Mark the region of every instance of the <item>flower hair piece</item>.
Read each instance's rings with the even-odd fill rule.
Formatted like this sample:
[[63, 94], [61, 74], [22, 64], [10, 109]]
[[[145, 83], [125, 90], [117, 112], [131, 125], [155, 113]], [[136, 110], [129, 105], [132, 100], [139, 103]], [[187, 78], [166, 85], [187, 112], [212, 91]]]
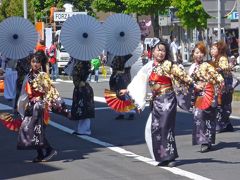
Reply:
[[151, 42], [149, 44], [150, 48], [154, 48], [160, 41], [161, 40], [157, 38], [153, 38]]

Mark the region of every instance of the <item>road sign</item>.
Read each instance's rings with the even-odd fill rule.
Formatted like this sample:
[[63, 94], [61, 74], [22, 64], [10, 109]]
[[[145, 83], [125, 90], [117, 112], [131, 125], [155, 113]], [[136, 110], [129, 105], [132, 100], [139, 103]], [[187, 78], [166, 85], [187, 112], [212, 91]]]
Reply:
[[[203, 5], [204, 10], [211, 16], [214, 17], [218, 17], [218, 0], [201, 0], [201, 1]], [[221, 16], [224, 17], [228, 15], [234, 8], [236, 6], [236, 2], [238, 1], [234, 0], [220, 0], [221, 2]]]
[[159, 16], [159, 26], [166, 26], [171, 25], [171, 18], [168, 16]]
[[150, 44], [153, 38], [145, 38], [144, 43], [145, 44]]
[[228, 17], [228, 19], [233, 20], [238, 20], [239, 16], [238, 12], [235, 11], [231, 13]]
[[87, 12], [54, 12], [54, 21], [57, 22], [66, 21], [67, 18], [77, 14], [83, 14], [87, 15]]

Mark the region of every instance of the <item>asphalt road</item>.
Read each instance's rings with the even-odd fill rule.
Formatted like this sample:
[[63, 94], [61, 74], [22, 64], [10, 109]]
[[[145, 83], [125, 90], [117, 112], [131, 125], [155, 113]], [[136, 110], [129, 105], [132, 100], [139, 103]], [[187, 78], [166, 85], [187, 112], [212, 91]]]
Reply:
[[[31, 160], [36, 156], [36, 152], [32, 151], [20, 151], [16, 150], [17, 133], [8, 131], [0, 123], [0, 179], [6, 179], [47, 180], [51, 179], [64, 180], [73, 180], [77, 179], [86, 180], [151, 180], [194, 179], [201, 180], [206, 179], [227, 180], [235, 180], [239, 178], [240, 160], [240, 118], [231, 119], [236, 132], [217, 134], [216, 143], [211, 152], [205, 153], [200, 153], [200, 147], [191, 145], [192, 119], [192, 114], [179, 110], [177, 114], [176, 131], [176, 139], [179, 156], [176, 168], [164, 168], [155, 166], [155, 162], [151, 161], [147, 147], [144, 140], [144, 128], [149, 112], [148, 106], [141, 114], [137, 114], [135, 120], [131, 121], [125, 120], [115, 120], [116, 113], [109, 109], [103, 101], [103, 94], [104, 88], [108, 88], [108, 81], [101, 79], [99, 83], [91, 83], [96, 97], [96, 118], [92, 120], [92, 136], [75, 136], [70, 134], [74, 129], [77, 123], [55, 114], [51, 114], [51, 124], [47, 129], [47, 135], [50, 142], [58, 151], [58, 155], [53, 161], [44, 163], [32, 163]], [[55, 83], [61, 95], [71, 103], [73, 84], [69, 81]], [[11, 102], [7, 101], [0, 95], [0, 111], [6, 111], [11, 112], [8, 106], [11, 106]]]

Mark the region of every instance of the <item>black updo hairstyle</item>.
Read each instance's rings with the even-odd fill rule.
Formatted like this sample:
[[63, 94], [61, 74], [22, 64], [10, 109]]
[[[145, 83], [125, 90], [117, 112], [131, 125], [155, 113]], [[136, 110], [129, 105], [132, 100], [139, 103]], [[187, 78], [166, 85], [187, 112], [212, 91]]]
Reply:
[[164, 59], [164, 60], [168, 60], [173, 62], [172, 59], [170, 48], [169, 44], [166, 42], [162, 40], [157, 38], [153, 38], [153, 39], [150, 45], [152, 53], [156, 47], [157, 49], [159, 45], [163, 45], [164, 46], [166, 51], [166, 55]]
[[37, 51], [33, 54], [33, 58], [37, 58], [35, 59], [38, 60], [40, 63], [41, 61], [41, 64], [43, 72], [47, 72], [47, 67], [46, 67], [48, 60], [48, 59], [44, 51], [43, 50], [39, 50]]

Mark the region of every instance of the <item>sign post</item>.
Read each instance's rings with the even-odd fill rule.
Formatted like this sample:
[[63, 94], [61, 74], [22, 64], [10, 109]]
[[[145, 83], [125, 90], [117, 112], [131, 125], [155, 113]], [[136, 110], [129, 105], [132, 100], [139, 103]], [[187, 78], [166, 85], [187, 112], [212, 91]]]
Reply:
[[218, 22], [218, 41], [221, 40], [221, 0], [218, 0], [218, 18], [217, 16]]
[[240, 17], [239, 19], [240, 11], [240, 0], [237, 0], [237, 4], [238, 18], [238, 53], [240, 57]]
[[27, 19], [27, 0], [23, 0], [23, 8], [24, 14], [24, 18]]
[[54, 12], [54, 21], [57, 22], [66, 21], [67, 19], [68, 18], [74, 15], [78, 14], [82, 14], [87, 15], [87, 12]]

